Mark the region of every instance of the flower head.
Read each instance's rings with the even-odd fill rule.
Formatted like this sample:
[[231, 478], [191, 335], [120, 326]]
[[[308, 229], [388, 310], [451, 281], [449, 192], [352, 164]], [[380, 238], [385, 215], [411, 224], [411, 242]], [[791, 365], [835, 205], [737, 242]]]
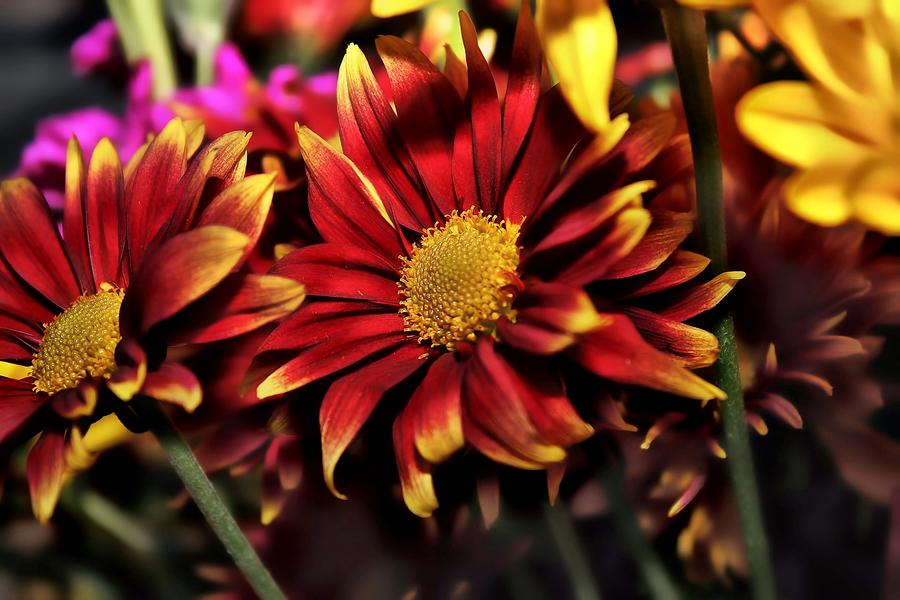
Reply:
[[0, 188], [0, 231], [3, 237], [0, 302], [0, 389], [3, 395], [0, 441], [15, 442], [40, 434], [28, 457], [28, 475], [35, 515], [45, 521], [52, 514], [64, 472], [84, 468], [92, 461], [82, 438], [93, 422], [109, 413], [127, 411], [127, 402], [138, 393], [193, 410], [201, 400], [200, 385], [189, 369], [165, 356], [168, 343], [212, 342], [246, 333], [295, 309], [303, 298], [303, 287], [287, 278], [244, 274], [240, 269], [262, 229], [275, 187], [271, 175], [244, 176], [248, 135], [239, 131], [221, 137], [197, 152], [204, 132], [174, 119], [123, 168], [109, 138], [99, 140], [86, 167], [77, 139], [68, 144], [65, 206], [61, 238], [42, 194], [26, 179], [5, 180]]
[[[493, 460], [524, 469], [542, 469], [565, 460], [566, 448], [592, 435], [595, 427], [583, 418], [575, 404], [593, 408], [600, 394], [581, 394], [565, 385], [570, 369], [588, 371], [595, 390], [618, 384], [652, 387], [703, 401], [721, 398], [723, 393], [688, 370], [713, 363], [718, 349], [713, 335], [682, 322], [716, 304], [741, 275], [727, 273], [701, 286], [688, 284], [708, 263], [703, 257], [675, 251], [693, 227], [690, 216], [645, 210], [640, 197], [655, 185], [639, 177], [669, 140], [672, 119], [658, 118], [636, 124], [630, 131], [592, 136], [569, 109], [558, 90], [541, 85], [543, 59], [528, 8], [524, 2], [515, 40], [508, 87], [502, 103], [468, 16], [460, 14], [468, 68], [450, 61], [447, 74], [438, 71], [418, 49], [397, 38], [381, 37], [376, 44], [391, 86], [396, 112], [389, 104], [363, 53], [351, 44], [341, 66], [338, 91], [342, 155], [306, 127], [297, 131], [310, 183], [310, 214], [324, 242], [298, 249], [277, 263], [271, 272], [298, 279], [315, 299], [286, 320], [262, 345], [249, 375], [261, 398], [277, 396], [324, 378], [331, 382], [319, 412], [326, 481], [333, 491], [336, 463], [384, 394], [399, 393], [403, 407], [394, 424], [393, 439], [405, 502], [415, 514], [428, 515], [437, 507], [430, 464], [442, 462], [468, 443]], [[678, 292], [665, 300], [658, 293], [677, 287]]]
[[802, 218], [822, 226], [836, 226], [853, 219], [889, 236], [900, 233], [900, 190], [893, 175], [900, 166], [900, 130], [897, 123], [900, 107], [896, 76], [900, 59], [900, 12], [892, 0], [877, 0], [845, 3], [826, 0], [755, 0], [752, 4], [807, 77], [809, 81], [778, 81], [761, 85], [748, 93], [737, 108], [739, 128], [749, 139], [772, 156], [797, 170], [785, 183], [785, 194], [789, 207]]

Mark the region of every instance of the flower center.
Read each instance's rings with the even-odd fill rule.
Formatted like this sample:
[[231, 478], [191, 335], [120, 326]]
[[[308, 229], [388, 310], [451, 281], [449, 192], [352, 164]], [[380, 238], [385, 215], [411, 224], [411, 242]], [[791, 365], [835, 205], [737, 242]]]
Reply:
[[400, 295], [401, 313], [408, 331], [417, 333], [420, 342], [453, 350], [459, 341], [476, 341], [478, 333], [492, 334], [497, 319], [512, 313], [511, 305], [515, 296], [512, 283], [519, 263], [519, 249], [516, 243], [520, 226], [502, 221], [498, 223], [496, 215], [486, 216], [480, 211], [470, 209], [461, 213], [453, 212], [442, 227], [429, 228], [425, 231], [401, 270]]
[[47, 324], [38, 350], [33, 359], [32, 370], [35, 391], [53, 394], [63, 390], [77, 387], [81, 381], [87, 378], [101, 377], [108, 378], [115, 370], [116, 365], [114, 356], [116, 347], [121, 338], [119, 327], [119, 313], [124, 291], [104, 285], [98, 293], [79, 297], [74, 303]]

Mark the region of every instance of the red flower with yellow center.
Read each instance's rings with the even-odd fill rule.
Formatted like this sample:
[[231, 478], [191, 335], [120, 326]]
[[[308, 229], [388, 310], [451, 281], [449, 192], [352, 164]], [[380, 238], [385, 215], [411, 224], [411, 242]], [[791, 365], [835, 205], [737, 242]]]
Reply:
[[87, 467], [92, 460], [82, 437], [93, 422], [110, 412], [126, 416], [127, 402], [138, 393], [193, 410], [201, 400], [200, 384], [187, 368], [166, 358], [167, 344], [216, 341], [250, 331], [295, 309], [303, 299], [303, 286], [280, 276], [243, 274], [241, 267], [259, 235], [268, 212], [274, 186], [272, 175], [244, 177], [248, 133], [228, 133], [197, 153], [204, 132], [197, 126], [187, 127], [176, 118], [123, 169], [113, 145], [106, 138], [97, 145], [86, 168], [78, 141], [70, 141], [66, 170], [66, 199], [61, 238], [42, 194], [27, 179], [6, 180], [0, 188], [0, 283], [0, 440], [6, 449], [39, 433], [26, 465], [35, 516], [45, 521], [53, 511], [65, 471]]
[[[262, 345], [250, 375], [261, 398], [277, 396], [323, 378], [332, 377], [320, 414], [325, 480], [335, 495], [334, 470], [339, 459], [385, 393], [404, 382], [413, 389], [394, 425], [393, 438], [404, 498], [413, 513], [428, 516], [437, 506], [429, 464], [442, 462], [467, 443], [495, 461], [526, 469], [542, 469], [565, 460], [566, 448], [594, 434], [573, 403], [597, 403], [605, 382], [652, 387], [704, 401], [723, 397], [721, 391], [688, 370], [713, 363], [718, 349], [713, 335], [682, 322], [716, 304], [741, 275], [725, 274], [704, 285], [685, 287], [708, 263], [704, 257], [676, 250], [693, 227], [690, 217], [644, 209], [640, 195], [654, 186], [639, 175], [670, 139], [672, 120], [659, 118], [636, 124], [618, 141], [612, 132], [592, 139], [569, 110], [558, 89], [542, 85], [543, 56], [525, 2], [515, 38], [507, 91], [501, 103], [490, 68], [477, 46], [474, 25], [460, 13], [468, 69], [452, 59], [443, 74], [415, 47], [395, 37], [380, 37], [376, 44], [391, 87], [392, 107], [360, 49], [350, 46], [340, 69], [338, 93], [342, 155], [305, 127], [297, 130], [310, 184], [309, 210], [324, 242], [298, 249], [277, 263], [271, 272], [300, 280], [315, 299], [284, 321]], [[566, 389], [567, 372], [589, 373], [596, 390]], [[667, 304], [658, 293], [678, 286], [681, 290]]]

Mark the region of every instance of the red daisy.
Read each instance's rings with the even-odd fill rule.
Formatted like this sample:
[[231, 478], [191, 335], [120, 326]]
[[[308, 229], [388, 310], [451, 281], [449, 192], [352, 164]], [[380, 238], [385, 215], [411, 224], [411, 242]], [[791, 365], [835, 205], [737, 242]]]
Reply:
[[0, 441], [6, 450], [39, 433], [26, 465], [35, 516], [44, 521], [52, 514], [64, 473], [91, 463], [82, 437], [93, 421], [113, 412], [125, 419], [129, 412], [126, 402], [139, 393], [193, 410], [201, 400], [200, 384], [187, 368], [165, 357], [168, 344], [215, 341], [250, 331], [295, 309], [303, 299], [303, 286], [280, 276], [243, 274], [241, 267], [259, 235], [269, 209], [274, 186], [272, 175], [244, 177], [248, 133], [236, 132], [222, 136], [197, 153], [204, 131], [175, 119], [123, 168], [112, 144], [106, 138], [97, 145], [86, 167], [78, 141], [70, 142], [66, 171], [66, 200], [61, 237], [43, 196], [27, 179], [4, 181], [0, 190], [0, 282]]
[[[325, 481], [335, 494], [335, 464], [386, 392], [404, 382], [413, 388], [394, 424], [393, 439], [404, 499], [414, 514], [429, 515], [437, 506], [430, 469], [468, 443], [498, 463], [539, 470], [563, 462], [568, 447], [592, 435], [594, 430], [572, 403], [595, 404], [605, 382], [651, 387], [704, 401], [723, 397], [722, 392], [688, 370], [713, 363], [718, 349], [714, 336], [682, 322], [715, 305], [742, 275], [728, 272], [703, 285], [685, 286], [708, 265], [704, 257], [676, 250], [693, 226], [690, 217], [643, 208], [640, 195], [654, 186], [640, 175], [671, 137], [671, 118], [655, 118], [627, 127], [627, 117], [618, 118], [609, 133], [593, 139], [570, 112], [557, 88], [542, 86], [543, 55], [525, 2], [518, 24], [505, 99], [499, 99], [490, 67], [477, 46], [475, 29], [466, 14], [460, 14], [468, 71], [456, 60], [441, 74], [418, 49], [396, 37], [380, 37], [376, 44], [391, 88], [392, 107], [361, 51], [351, 44], [340, 69], [338, 95], [342, 155], [305, 127], [297, 131], [308, 174], [310, 214], [324, 242], [298, 249], [277, 263], [272, 272], [300, 280], [315, 299], [292, 315], [262, 344], [251, 374], [261, 398], [277, 396], [323, 378], [333, 378], [321, 405], [320, 420]], [[592, 389], [566, 385], [573, 370], [579, 378], [589, 372]], [[667, 305], [657, 293], [682, 285]]]

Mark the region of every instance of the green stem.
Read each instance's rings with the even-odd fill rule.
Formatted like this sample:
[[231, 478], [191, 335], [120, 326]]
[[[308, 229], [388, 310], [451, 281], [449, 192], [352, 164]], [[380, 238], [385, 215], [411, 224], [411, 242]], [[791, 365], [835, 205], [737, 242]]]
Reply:
[[[718, 273], [727, 269], [727, 257], [723, 199], [723, 182], [721, 158], [709, 70], [705, 17], [702, 12], [678, 6], [673, 2], [665, 2], [661, 10], [677, 73], [692, 147], [696, 182], [698, 225], [704, 251], [710, 259], [712, 271]], [[729, 469], [739, 515], [753, 587], [753, 596], [758, 600], [769, 600], [777, 597], [757, 485], [744, 408], [733, 321], [731, 315], [726, 313], [713, 328], [721, 348], [717, 364], [718, 384], [728, 396], [722, 403], [722, 416]]]
[[136, 398], [131, 402], [137, 414], [143, 419], [166, 453], [173, 468], [200, 509], [210, 526], [259, 597], [264, 600], [282, 600], [284, 595], [240, 529], [193, 454], [190, 448], [155, 401], [148, 398]]
[[680, 595], [675, 584], [671, 579], [667, 570], [645, 535], [629, 500], [623, 488], [621, 474], [615, 466], [608, 465], [599, 474], [608, 501], [612, 519], [623, 544], [635, 561], [654, 600], [678, 600]]
[[106, 0], [111, 15], [115, 21], [127, 56], [130, 61], [139, 58], [146, 58], [151, 65], [153, 94], [156, 100], [165, 99], [175, 91], [177, 84], [171, 47], [165, 21], [162, 0]]
[[573, 592], [575, 600], [600, 600], [601, 594], [590, 572], [589, 566], [585, 558], [572, 518], [562, 500], [558, 499], [554, 506], [546, 504], [544, 508], [547, 524], [556, 544], [563, 563], [573, 587]]

